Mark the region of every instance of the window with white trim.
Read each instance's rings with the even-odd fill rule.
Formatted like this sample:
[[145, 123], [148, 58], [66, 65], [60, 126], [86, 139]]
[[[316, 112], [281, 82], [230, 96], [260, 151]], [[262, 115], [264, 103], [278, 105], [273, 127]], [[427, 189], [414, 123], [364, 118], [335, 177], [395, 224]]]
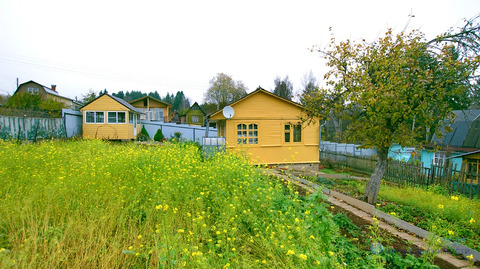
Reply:
[[121, 124], [126, 123], [126, 112], [124, 111], [110, 111], [106, 114], [108, 115], [107, 120], [109, 124]]
[[238, 124], [237, 127], [237, 143], [240, 144], [258, 144], [258, 125], [256, 124]]
[[104, 112], [102, 111], [85, 111], [85, 123], [89, 124], [92, 123], [99, 123], [103, 124], [105, 122], [104, 117]]
[[444, 152], [436, 152], [434, 153], [433, 164], [436, 165], [443, 166], [445, 162], [446, 157], [446, 153]]
[[192, 116], [192, 122], [197, 123], [199, 122], [199, 116]]
[[39, 89], [35, 87], [28, 87], [27, 89], [28, 93], [33, 94], [37, 94], [39, 93]]

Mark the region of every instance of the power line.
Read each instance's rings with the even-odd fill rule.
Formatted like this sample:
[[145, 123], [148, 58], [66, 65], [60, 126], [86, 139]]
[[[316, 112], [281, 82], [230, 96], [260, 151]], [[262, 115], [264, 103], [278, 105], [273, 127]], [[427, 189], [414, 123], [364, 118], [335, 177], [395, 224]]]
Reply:
[[54, 62], [42, 59], [0, 52], [0, 61], [9, 64], [13, 64], [22, 66], [33, 67], [37, 69], [49, 71], [57, 71], [61, 72], [106, 79], [110, 79], [116, 81], [122, 81], [146, 84], [161, 85], [168, 84], [173, 85], [178, 84], [182, 84], [182, 87], [189, 87], [203, 90], [208, 88], [208, 84], [195, 82], [184, 80], [178, 80], [170, 79], [162, 80], [149, 76], [137, 76], [133, 77], [129, 74], [125, 73], [114, 72], [106, 70], [95, 69], [82, 66], [65, 64], [64, 63]]

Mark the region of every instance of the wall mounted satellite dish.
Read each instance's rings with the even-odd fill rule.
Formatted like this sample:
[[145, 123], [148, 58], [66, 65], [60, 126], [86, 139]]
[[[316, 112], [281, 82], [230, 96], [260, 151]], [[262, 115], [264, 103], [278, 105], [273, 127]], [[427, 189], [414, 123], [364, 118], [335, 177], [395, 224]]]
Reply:
[[223, 109], [223, 114], [225, 117], [225, 118], [229, 119], [233, 117], [234, 115], [234, 109], [230, 106], [225, 106]]

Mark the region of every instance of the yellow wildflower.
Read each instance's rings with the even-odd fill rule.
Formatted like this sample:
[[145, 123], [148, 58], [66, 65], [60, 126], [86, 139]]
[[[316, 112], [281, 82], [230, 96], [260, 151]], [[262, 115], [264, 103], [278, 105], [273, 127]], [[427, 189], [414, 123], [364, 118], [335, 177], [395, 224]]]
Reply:
[[472, 224], [476, 222], [475, 219], [471, 218], [469, 221], [471, 225]]
[[448, 230], [448, 234], [451, 235], [455, 234], [455, 232], [451, 230]]
[[287, 255], [293, 255], [296, 253], [292, 250], [288, 250], [287, 253]]
[[455, 196], [451, 196], [451, 200], [458, 201], [459, 201], [459, 197]]
[[303, 254], [301, 254], [300, 253], [299, 258], [303, 260], [307, 260], [307, 256]]
[[184, 233], [184, 229], [178, 229], [177, 232], [180, 233]]
[[444, 205], [443, 204], [439, 204], [437, 207], [440, 209], [444, 209]]

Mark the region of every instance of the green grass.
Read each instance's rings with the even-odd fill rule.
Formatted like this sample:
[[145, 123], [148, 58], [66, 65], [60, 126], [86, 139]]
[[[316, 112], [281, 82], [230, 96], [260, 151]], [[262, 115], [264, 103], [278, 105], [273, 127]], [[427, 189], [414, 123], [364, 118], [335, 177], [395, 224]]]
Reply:
[[[402, 186], [388, 183], [383, 180], [379, 193], [378, 202], [376, 207], [385, 212], [393, 215], [444, 238], [463, 244], [479, 251], [480, 247], [480, 199], [475, 199], [472, 200], [465, 196], [459, 195], [450, 195], [440, 187], [436, 186], [425, 188], [406, 186]], [[366, 182], [348, 178], [327, 180], [319, 177], [316, 181], [319, 183], [353, 197], [360, 198], [363, 194]]]
[[344, 262], [353, 267], [357, 267], [355, 262], [348, 261], [346, 253], [336, 243], [340, 235], [320, 196], [314, 195], [303, 198], [289, 186], [273, 180], [235, 155], [224, 155], [204, 160], [195, 145], [167, 143], [162, 147], [144, 146], [128, 143], [110, 143], [99, 141], [50, 141], [34, 144], [21, 144], [0, 141], [0, 268], [15, 266], [23, 268], [141, 268], [145, 267], [214, 268], [273, 268], [333, 268]]

